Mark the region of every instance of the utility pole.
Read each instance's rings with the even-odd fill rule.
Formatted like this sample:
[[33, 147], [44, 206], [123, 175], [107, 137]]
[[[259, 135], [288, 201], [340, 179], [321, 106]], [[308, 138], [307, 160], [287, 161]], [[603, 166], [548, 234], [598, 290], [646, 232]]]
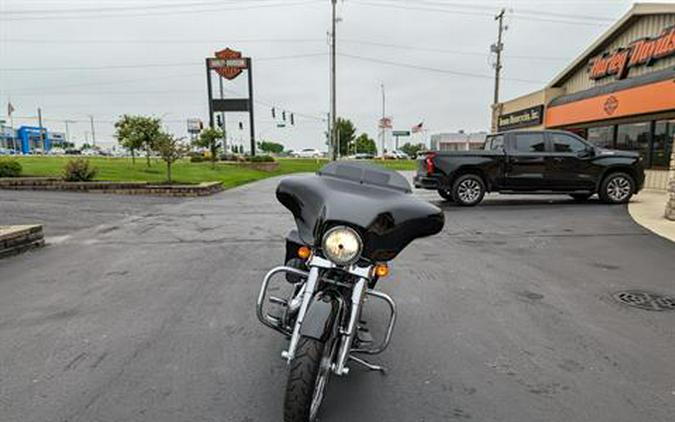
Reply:
[[38, 118], [39, 134], [39, 138], [42, 143], [41, 149], [42, 148], [44, 152], [45, 148], [45, 138], [44, 133], [42, 116], [42, 112], [40, 107], [39, 106], [37, 110], [38, 114]]
[[94, 117], [93, 115], [89, 115], [90, 119], [91, 132], [92, 140], [92, 147], [95, 147], [96, 145], [96, 139], [94, 121]]
[[332, 7], [331, 36], [331, 55], [330, 53], [331, 61], [331, 78], [330, 76], [331, 84], [330, 96], [331, 100], [331, 136], [332, 160], [336, 160], [338, 152], [337, 147], [337, 137], [336, 124], [337, 120], [336, 115], [336, 56], [336, 26], [337, 21], [336, 12], [336, 8], [337, 0], [331, 0]]
[[385, 122], [386, 118], [386, 106], [385, 87], [383, 83], [381, 84], [382, 102], [382, 117], [380, 122], [381, 128], [381, 148], [382, 146], [381, 153], [384, 158], [385, 150], [386, 130], [386, 126]]
[[75, 123], [75, 121], [71, 120], [66, 120], [64, 121], [65, 125], [66, 137], [66, 141], [69, 146], [70, 143], [70, 137], [69, 124], [71, 123]]
[[500, 13], [495, 16], [495, 20], [497, 20], [499, 24], [498, 27], [498, 36], [497, 43], [492, 45], [492, 52], [496, 53], [495, 74], [494, 96], [493, 103], [494, 105], [498, 104], [499, 100], [499, 92], [500, 76], [500, 72], [502, 68], [501, 59], [501, 54], [503, 50], [502, 38], [503, 30], [504, 32], [503, 20], [505, 13], [505, 9], [501, 9]]

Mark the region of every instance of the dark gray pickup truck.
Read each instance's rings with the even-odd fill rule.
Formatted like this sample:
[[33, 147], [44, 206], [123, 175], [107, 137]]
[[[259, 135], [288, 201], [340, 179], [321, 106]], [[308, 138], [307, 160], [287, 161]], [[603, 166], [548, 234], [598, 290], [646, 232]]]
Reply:
[[492, 134], [487, 137], [484, 150], [455, 152], [429, 152], [418, 160], [417, 174], [414, 178], [414, 185], [418, 188], [437, 190], [442, 197], [463, 206], [474, 206], [482, 200], [486, 192], [515, 193], [565, 193], [580, 201], [585, 200], [597, 193], [602, 201], [608, 203], [625, 203], [644, 186], [644, 169], [638, 153], [630, 151], [607, 150], [595, 147], [576, 135], [565, 131], [545, 130], [541, 131], [516, 131]]

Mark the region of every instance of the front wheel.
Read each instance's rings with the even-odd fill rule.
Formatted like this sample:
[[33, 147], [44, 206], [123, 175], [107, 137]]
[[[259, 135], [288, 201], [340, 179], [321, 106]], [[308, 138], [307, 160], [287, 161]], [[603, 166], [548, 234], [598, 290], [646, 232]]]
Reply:
[[635, 192], [635, 183], [632, 177], [625, 173], [617, 172], [609, 175], [602, 181], [599, 192], [599, 197], [604, 203], [617, 204], [627, 203]]
[[484, 181], [480, 176], [473, 174], [466, 174], [459, 177], [453, 182], [452, 194], [454, 201], [461, 206], [474, 206], [481, 202], [486, 192], [486, 187]]
[[312, 422], [316, 419], [324, 394], [331, 370], [331, 363], [330, 348], [328, 344], [315, 339], [303, 337], [299, 341], [295, 357], [291, 364], [286, 389], [284, 409], [284, 422]]

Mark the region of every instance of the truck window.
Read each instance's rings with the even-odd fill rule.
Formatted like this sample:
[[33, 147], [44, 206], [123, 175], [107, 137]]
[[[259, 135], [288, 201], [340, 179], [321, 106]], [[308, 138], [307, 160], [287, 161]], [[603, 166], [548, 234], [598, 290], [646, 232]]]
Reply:
[[513, 135], [515, 140], [514, 147], [517, 152], [545, 152], [545, 138], [543, 133], [519, 133]]
[[570, 153], [574, 153], [584, 151], [588, 147], [584, 143], [572, 136], [565, 134], [555, 133], [551, 133], [551, 138], [555, 152]]
[[486, 150], [496, 150], [500, 151], [503, 150], [504, 146], [504, 136], [502, 135], [497, 135], [487, 139], [486, 146], [487, 146]]

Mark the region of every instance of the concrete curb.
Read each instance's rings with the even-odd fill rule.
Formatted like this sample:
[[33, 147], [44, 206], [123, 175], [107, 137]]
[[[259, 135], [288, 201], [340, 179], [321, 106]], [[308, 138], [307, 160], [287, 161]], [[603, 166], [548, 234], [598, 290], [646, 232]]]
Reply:
[[15, 190], [31, 190], [60, 191], [138, 195], [150, 195], [176, 197], [189, 197], [208, 196], [223, 191], [222, 182], [204, 182], [197, 185], [158, 185], [145, 182], [113, 182], [103, 181], [81, 182], [67, 182], [59, 178], [39, 177], [20, 177], [18, 178], [0, 178], [0, 189]]
[[23, 225], [19, 226], [0, 226], [0, 258], [16, 255], [31, 249], [37, 248], [43, 246], [45, 242], [42, 227], [41, 225]]
[[664, 207], [668, 199], [668, 193], [664, 191], [648, 190], [644, 190], [637, 194], [628, 205], [628, 210], [630, 215], [636, 223], [660, 236], [675, 242], [675, 222], [664, 217]]

